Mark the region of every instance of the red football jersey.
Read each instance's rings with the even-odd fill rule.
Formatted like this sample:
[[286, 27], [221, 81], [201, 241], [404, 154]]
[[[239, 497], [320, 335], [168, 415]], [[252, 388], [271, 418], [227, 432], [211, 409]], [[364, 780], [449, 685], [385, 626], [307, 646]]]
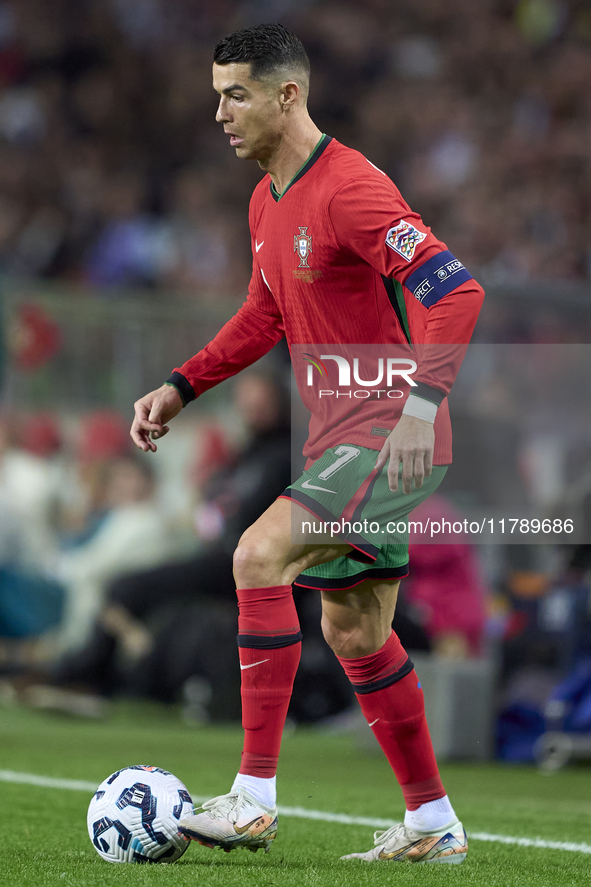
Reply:
[[[451, 432], [446, 398], [455, 378], [468, 343], [482, 303], [483, 291], [461, 264], [410, 209], [391, 180], [358, 152], [325, 135], [280, 196], [267, 175], [260, 181], [251, 198], [249, 217], [254, 267], [246, 302], [210, 343], [170, 376], [187, 402], [262, 357], [284, 334], [290, 347], [298, 388], [311, 417], [305, 455], [314, 459], [336, 444], [349, 443], [380, 450], [386, 433], [396, 425], [409, 391], [439, 405], [435, 422], [435, 464], [451, 463]], [[404, 374], [387, 379], [388, 355], [414, 362], [412, 378]], [[339, 356], [354, 370], [344, 388]], [[357, 379], [376, 381], [376, 385], [357, 385]], [[321, 374], [313, 381], [311, 366]]]

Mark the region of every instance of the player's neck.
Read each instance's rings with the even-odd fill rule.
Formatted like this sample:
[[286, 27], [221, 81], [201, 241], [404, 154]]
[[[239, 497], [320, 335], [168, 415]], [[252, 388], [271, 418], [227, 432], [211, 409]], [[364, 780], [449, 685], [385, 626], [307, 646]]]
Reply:
[[322, 137], [322, 133], [307, 115], [304, 119], [295, 126], [289, 127], [284, 133], [276, 149], [268, 160], [258, 164], [270, 175], [274, 186], [278, 193], [282, 193], [292, 179], [306, 162]]

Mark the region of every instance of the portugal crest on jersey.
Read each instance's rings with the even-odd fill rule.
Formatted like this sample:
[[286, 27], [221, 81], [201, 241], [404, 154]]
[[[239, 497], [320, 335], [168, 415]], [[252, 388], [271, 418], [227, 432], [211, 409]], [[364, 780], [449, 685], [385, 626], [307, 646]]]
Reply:
[[294, 236], [294, 250], [298, 255], [300, 259], [299, 268], [309, 268], [308, 259], [309, 254], [312, 252], [312, 236], [307, 234], [308, 228], [299, 226], [299, 234]]
[[410, 262], [413, 258], [416, 246], [426, 238], [427, 234], [420, 231], [409, 222], [402, 220], [399, 224], [389, 230], [386, 237], [386, 244], [392, 249], [397, 252], [406, 260]]

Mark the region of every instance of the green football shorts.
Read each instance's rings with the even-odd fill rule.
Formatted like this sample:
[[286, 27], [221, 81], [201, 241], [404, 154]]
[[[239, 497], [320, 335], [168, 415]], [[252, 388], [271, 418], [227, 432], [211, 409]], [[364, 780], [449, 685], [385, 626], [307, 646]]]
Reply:
[[351, 552], [334, 560], [305, 570], [296, 580], [295, 585], [313, 589], [347, 589], [367, 579], [399, 579], [408, 574], [408, 517], [411, 511], [435, 491], [443, 479], [448, 466], [434, 466], [431, 475], [425, 478], [422, 487], [404, 495], [401, 479], [397, 493], [392, 492], [388, 485], [387, 464], [379, 473], [373, 468], [379, 452], [364, 447], [349, 445], [340, 445], [326, 451], [299, 479], [285, 490], [282, 496], [296, 502], [309, 512], [309, 521], [302, 520], [303, 527], [292, 526], [293, 541], [313, 542], [316, 534], [324, 540], [328, 537], [339, 543], [345, 542], [352, 546]]

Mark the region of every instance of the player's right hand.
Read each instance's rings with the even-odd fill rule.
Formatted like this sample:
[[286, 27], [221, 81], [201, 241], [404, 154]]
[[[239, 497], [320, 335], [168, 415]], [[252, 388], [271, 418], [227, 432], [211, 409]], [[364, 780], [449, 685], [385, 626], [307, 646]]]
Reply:
[[169, 430], [167, 423], [177, 415], [183, 408], [182, 398], [176, 388], [171, 385], [165, 384], [159, 388], [149, 393], [140, 399], [134, 404], [135, 416], [130, 431], [130, 435], [135, 445], [145, 452], [156, 452], [157, 447], [154, 441], [164, 436]]
[[423, 485], [424, 478], [432, 474], [433, 455], [435, 438], [433, 424], [422, 419], [403, 414], [385, 442], [376, 461], [375, 468], [381, 471], [388, 463], [388, 479], [390, 491], [398, 491], [399, 466], [402, 465], [402, 485], [404, 495], [410, 495], [414, 485], [417, 490]]

